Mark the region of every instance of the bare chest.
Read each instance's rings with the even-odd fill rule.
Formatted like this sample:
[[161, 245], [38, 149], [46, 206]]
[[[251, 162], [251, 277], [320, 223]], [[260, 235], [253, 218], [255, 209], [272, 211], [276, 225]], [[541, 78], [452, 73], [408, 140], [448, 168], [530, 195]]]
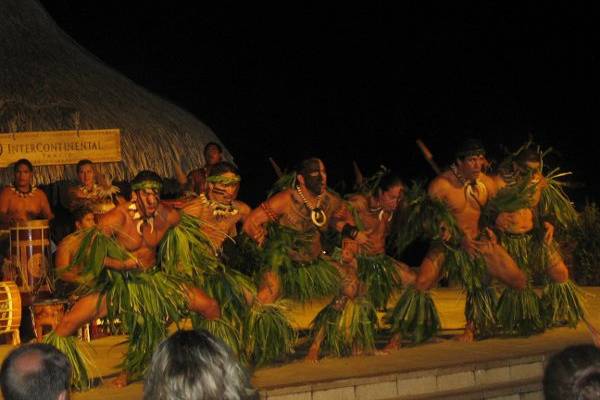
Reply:
[[36, 218], [40, 215], [42, 211], [41, 202], [38, 196], [34, 194], [29, 196], [22, 197], [15, 193], [11, 193], [9, 202], [8, 211], [20, 215], [29, 216], [31, 218]]
[[[318, 231], [322, 229], [327, 229], [328, 223], [333, 213], [333, 206], [331, 200], [328, 196], [325, 196], [319, 204], [319, 208], [325, 217], [325, 222], [323, 226], [319, 227], [315, 222], [316, 215], [312, 212], [314, 211], [300, 199], [292, 197], [279, 221], [280, 224], [302, 232]], [[321, 221], [320, 217], [316, 221]]]
[[127, 222], [126, 226], [116, 232], [116, 238], [123, 247], [129, 251], [134, 253], [143, 249], [150, 249], [155, 250], [166, 233], [167, 228], [156, 223], [152, 224], [138, 220], [133, 220]]
[[389, 229], [389, 225], [391, 221], [391, 214], [386, 212], [382, 210], [376, 210], [372, 211], [368, 210], [364, 210], [359, 213], [359, 216], [364, 226], [364, 230], [372, 236], [385, 236]]
[[201, 231], [208, 236], [212, 243], [216, 248], [220, 248], [226, 238], [236, 236], [236, 226], [241, 217], [239, 213], [232, 215], [215, 215], [213, 211], [210, 207], [203, 207], [200, 211], [198, 217], [201, 222]]
[[476, 185], [466, 185], [463, 187], [454, 187], [448, 190], [444, 198], [444, 200], [454, 215], [467, 214], [465, 215], [475, 214], [479, 215], [482, 207], [487, 203], [489, 195], [486, 188], [483, 184], [478, 184]]

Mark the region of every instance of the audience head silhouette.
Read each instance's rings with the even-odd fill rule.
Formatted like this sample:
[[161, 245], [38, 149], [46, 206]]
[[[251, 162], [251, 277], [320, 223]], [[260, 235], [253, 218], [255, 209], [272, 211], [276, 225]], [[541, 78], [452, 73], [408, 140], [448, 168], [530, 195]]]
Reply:
[[179, 331], [161, 343], [154, 355], [145, 381], [144, 400], [212, 400], [223, 399], [227, 400], [248, 399], [256, 399], [258, 394], [250, 387], [248, 375], [230, 349], [221, 341], [205, 331]]
[[13, 350], [3, 362], [0, 372], [0, 386], [5, 400], [65, 400], [69, 398], [71, 367], [65, 355], [54, 347], [46, 344], [27, 344]]

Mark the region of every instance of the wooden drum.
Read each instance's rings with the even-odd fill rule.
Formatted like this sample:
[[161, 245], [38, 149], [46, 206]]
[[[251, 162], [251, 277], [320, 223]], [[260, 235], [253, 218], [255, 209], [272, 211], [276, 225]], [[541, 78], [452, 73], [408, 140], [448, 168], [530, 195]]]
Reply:
[[30, 293], [34, 295], [41, 291], [49, 291], [48, 278], [48, 272], [50, 268], [51, 252], [49, 236], [50, 232], [48, 220], [31, 220], [10, 228], [10, 260], [13, 268], [5, 268], [4, 275], [4, 279], [15, 281], [21, 292]]
[[56, 299], [50, 299], [45, 301], [33, 303], [30, 307], [34, 330], [37, 338], [41, 340], [44, 334], [43, 329], [45, 327], [52, 329], [56, 328], [64, 315], [68, 301]]
[[0, 334], [7, 333], [12, 333], [12, 344], [20, 344], [19, 328], [21, 321], [21, 299], [19, 289], [15, 283], [11, 281], [2, 281], [0, 284]]

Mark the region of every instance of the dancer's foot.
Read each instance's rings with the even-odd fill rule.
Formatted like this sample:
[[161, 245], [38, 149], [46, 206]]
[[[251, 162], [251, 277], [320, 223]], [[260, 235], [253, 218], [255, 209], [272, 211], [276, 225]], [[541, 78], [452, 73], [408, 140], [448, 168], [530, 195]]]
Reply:
[[455, 337], [454, 340], [465, 343], [470, 343], [474, 341], [475, 339], [475, 331], [472, 325], [468, 324], [465, 328], [464, 332], [462, 334]]
[[128, 385], [128, 376], [127, 372], [123, 371], [122, 371], [115, 379], [110, 382], [110, 386], [111, 386], [115, 388], [122, 388]]
[[383, 351], [387, 354], [398, 350], [402, 347], [401, 338], [400, 334], [397, 334], [393, 336], [392, 337], [384, 348]]
[[307, 355], [304, 359], [305, 362], [314, 363], [318, 363], [319, 361], [318, 353], [319, 353], [318, 349], [313, 349], [312, 346]]

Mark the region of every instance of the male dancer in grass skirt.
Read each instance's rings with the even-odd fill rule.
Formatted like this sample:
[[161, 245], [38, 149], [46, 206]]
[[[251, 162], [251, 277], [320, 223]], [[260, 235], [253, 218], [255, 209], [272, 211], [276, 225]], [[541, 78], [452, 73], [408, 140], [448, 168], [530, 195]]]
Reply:
[[391, 231], [391, 226], [394, 214], [402, 203], [404, 196], [405, 187], [401, 179], [387, 171], [382, 171], [370, 193], [358, 193], [350, 195], [347, 199], [348, 206], [353, 215], [357, 228], [367, 234], [369, 241], [364, 245], [360, 246], [357, 256], [359, 275], [362, 282], [366, 285], [369, 298], [377, 309], [385, 309], [392, 291], [405, 285], [414, 283], [415, 275], [407, 265], [386, 255], [386, 240]]
[[[84, 281], [90, 282], [80, 288], [82, 296], [65, 316], [55, 330], [45, 336], [44, 341], [57, 347], [69, 357], [74, 369], [73, 383], [81, 389], [89, 387], [89, 378], [86, 366], [88, 362], [79, 350], [72, 335], [84, 324], [97, 318], [106, 317], [109, 323], [119, 319], [129, 338], [128, 350], [122, 365], [123, 371], [113, 383], [117, 387], [126, 385], [130, 380], [142, 377], [157, 344], [167, 336], [166, 320], [177, 321], [181, 318], [181, 310], [187, 307], [209, 319], [217, 319], [220, 315], [219, 304], [199, 289], [185, 282], [180, 271], [184, 262], [161, 263], [157, 256], [158, 248], [164, 238], [180, 221], [180, 214], [176, 211], [159, 203], [159, 195], [162, 184], [159, 176], [151, 171], [142, 171], [131, 181], [132, 199], [101, 216], [97, 227], [82, 231], [81, 248], [73, 257], [72, 266], [83, 266], [82, 274]], [[200, 256], [193, 256], [194, 249], [181, 246], [178, 254], [183, 253], [189, 259], [200, 260]]]
[[505, 289], [498, 304], [498, 318], [504, 334], [527, 335], [541, 331], [545, 328], [565, 324], [574, 328], [582, 319], [591, 331], [595, 343], [600, 344], [600, 334], [586, 319], [579, 291], [569, 277], [569, 271], [560, 253], [558, 244], [554, 240], [554, 225], [558, 225], [563, 231], [576, 222], [577, 214], [556, 178], [563, 175], [554, 170], [545, 177], [542, 173], [542, 152], [529, 142], [503, 162], [494, 178], [499, 191], [486, 207], [484, 214], [487, 223], [493, 225], [500, 241], [522, 270], [526, 272], [531, 281], [536, 273], [545, 277], [545, 285], [540, 302], [533, 291], [526, 297], [510, 288]]
[[[192, 314], [192, 322], [195, 329], [206, 329], [223, 340], [244, 359], [248, 356], [243, 336], [248, 315], [248, 308], [252, 303], [257, 290], [252, 280], [239, 271], [231, 268], [221, 260], [223, 245], [227, 240], [234, 241], [237, 234], [237, 224], [246, 219], [251, 210], [249, 206], [237, 199], [241, 179], [237, 168], [229, 162], [219, 162], [212, 166], [206, 180], [206, 193], [202, 193], [183, 205], [182, 224], [188, 224], [190, 216], [196, 220], [199, 233], [205, 237], [211, 248], [205, 255], [207, 259], [202, 270], [192, 270], [201, 273], [191, 274], [190, 278], [210, 296], [219, 302], [222, 318], [215, 320], [201, 318], [196, 314]], [[177, 258], [174, 256], [164, 256], [167, 260]], [[167, 249], [168, 242], [162, 248]]]
[[422, 212], [429, 219], [423, 222], [433, 228], [432, 236], [434, 240], [420, 267], [414, 286], [407, 288], [388, 317], [393, 335], [385, 349], [391, 350], [400, 347], [403, 337], [418, 343], [431, 338], [439, 329], [439, 318], [433, 302], [427, 291], [435, 285], [444, 272], [456, 277], [463, 285], [467, 293], [465, 315], [467, 323], [463, 334], [456, 338], [462, 341], [472, 341], [478, 336], [492, 335], [496, 328], [495, 305], [495, 294], [488, 285], [487, 275], [495, 277], [517, 290], [525, 289], [527, 281], [526, 277], [505, 250], [498, 243], [492, 230], [480, 231], [479, 222], [482, 208], [496, 191], [493, 180], [481, 170], [486, 165], [485, 152], [478, 140], [466, 140], [457, 151], [455, 163], [447, 170], [434, 179], [429, 186], [426, 204], [421, 209], [430, 208], [429, 212]]
[[[251, 213], [244, 225], [244, 231], [262, 248], [261, 257], [263, 266], [258, 277], [260, 282], [255, 309], [262, 307], [273, 311], [277, 309], [281, 299], [290, 298], [303, 301], [338, 293], [341, 285], [343, 293], [349, 287], [358, 287], [358, 280], [355, 266], [337, 262], [330, 257], [323, 254], [321, 242], [322, 233], [331, 228], [341, 233], [346, 238], [352, 239], [362, 245], [368, 241], [366, 234], [355, 227], [350, 214], [339, 196], [327, 190], [327, 178], [325, 168], [321, 160], [314, 157], [301, 162], [295, 175], [284, 185], [284, 189], [269, 198]], [[285, 318], [261, 318], [259, 313], [254, 316], [253, 325], [260, 325], [255, 331], [268, 332], [272, 343], [263, 343], [264, 338], [256, 337], [249, 339], [254, 341], [256, 348], [267, 347], [274, 357], [291, 351], [293, 343], [287, 341], [291, 327]], [[373, 328], [370, 318], [372, 306], [359, 308], [369, 314], [369, 318], [357, 318]], [[276, 329], [269, 328], [270, 322], [280, 322], [280, 327]], [[286, 332], [285, 339], [272, 339], [282, 337], [281, 332]]]

